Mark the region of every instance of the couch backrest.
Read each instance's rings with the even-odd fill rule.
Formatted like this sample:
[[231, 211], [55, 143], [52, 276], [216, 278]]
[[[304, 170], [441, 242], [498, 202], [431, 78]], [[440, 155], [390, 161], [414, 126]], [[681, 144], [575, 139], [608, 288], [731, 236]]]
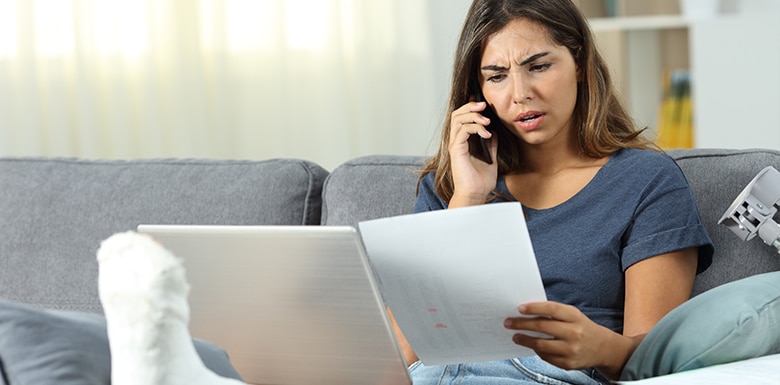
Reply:
[[[694, 295], [726, 282], [764, 272], [780, 270], [780, 257], [773, 248], [764, 244], [757, 238], [747, 242], [742, 241], [728, 229], [717, 222], [736, 197], [755, 175], [766, 166], [773, 165], [780, 170], [780, 152], [771, 150], [686, 149], [669, 151], [670, 155], [676, 160], [687, 177], [699, 205], [703, 221], [715, 245], [716, 250], [713, 263], [709, 269], [697, 277], [693, 291]], [[327, 179], [323, 193], [323, 205], [322, 224], [327, 225], [355, 225], [362, 220], [412, 213], [416, 183], [424, 157], [370, 156], [351, 160], [333, 170]]]
[[676, 160], [685, 174], [694, 193], [702, 215], [702, 220], [715, 245], [715, 252], [713, 263], [709, 269], [698, 276], [694, 286], [694, 295], [701, 293], [723, 283], [761, 273], [780, 270], [780, 257], [775, 248], [766, 245], [757, 237], [749, 241], [742, 241], [730, 230], [722, 225], [718, 225], [719, 220], [746, 185], [765, 167], [772, 166], [780, 170], [780, 151], [759, 149], [749, 150], [698, 149], [669, 151], [670, 155]]
[[[312, 162], [288, 159], [253, 161], [162, 159], [156, 160], [112, 161], [42, 158], [0, 158], [0, 277], [0, 297], [48, 308], [72, 309], [98, 312], [102, 311], [97, 294], [97, 267], [95, 253], [100, 241], [116, 232], [131, 230], [141, 223], [261, 225], [355, 225], [362, 220], [412, 213], [416, 184], [424, 158], [412, 156], [367, 156], [348, 161], [329, 173]], [[716, 246], [714, 264], [696, 279], [694, 295], [726, 282], [767, 271], [780, 270], [780, 255], [756, 238], [745, 243], [717, 222], [742, 189], [760, 170], [769, 165], [780, 169], [780, 152], [769, 150], [733, 150], [695, 149], [670, 151], [688, 178], [701, 210], [704, 223]]]
[[327, 171], [311, 162], [287, 159], [260, 161], [198, 160], [177, 159], [108, 161], [44, 158], [0, 158], [0, 227], [3, 235], [0, 239], [0, 297], [48, 308], [73, 309], [101, 312], [97, 291], [97, 268], [95, 254], [100, 241], [117, 232], [132, 230], [140, 223], [176, 224], [285, 225], [320, 224], [321, 190]]
[[326, 180], [323, 192], [323, 210], [321, 219], [322, 225], [348, 225], [357, 227], [358, 222], [366, 220], [412, 213], [416, 195], [416, 184], [425, 158], [417, 156], [400, 156], [374, 155], [352, 159], [334, 169]]

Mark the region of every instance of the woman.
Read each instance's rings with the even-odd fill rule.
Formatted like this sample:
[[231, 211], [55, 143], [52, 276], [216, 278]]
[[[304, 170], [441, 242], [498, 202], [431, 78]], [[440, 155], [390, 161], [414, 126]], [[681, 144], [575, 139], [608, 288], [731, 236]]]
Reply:
[[[571, 0], [475, 0], [469, 11], [457, 47], [449, 106], [451, 114], [444, 128], [439, 152], [425, 164], [415, 207], [416, 212], [516, 200], [522, 203], [549, 302], [518, 304], [518, 317], [506, 319], [504, 326], [515, 332], [513, 342], [533, 349], [537, 356], [494, 362], [432, 367], [416, 363], [416, 356], [396, 327], [415, 384], [444, 383], [458, 379], [470, 384], [517, 383], [559, 383], [594, 384], [618, 378], [625, 363], [645, 334], [668, 312], [689, 298], [695, 275], [711, 263], [712, 247], [687, 182], [674, 161], [641, 135], [615, 94], [605, 63], [597, 51], [587, 22]], [[490, 163], [473, 155], [476, 136], [486, 139]], [[534, 331], [549, 334], [551, 339], [533, 338], [519, 331]]]

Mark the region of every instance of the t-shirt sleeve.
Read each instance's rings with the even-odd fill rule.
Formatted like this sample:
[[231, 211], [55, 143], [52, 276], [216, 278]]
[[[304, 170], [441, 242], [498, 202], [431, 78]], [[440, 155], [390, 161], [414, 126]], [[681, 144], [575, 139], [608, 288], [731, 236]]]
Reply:
[[692, 192], [682, 171], [672, 159], [664, 157], [659, 163], [653, 166], [653, 171], [644, 182], [638, 206], [624, 240], [625, 244], [622, 255], [622, 267], [624, 271], [633, 264], [650, 257], [692, 247], [698, 248], [699, 257], [697, 273], [705, 270], [711, 264], [713, 251], [712, 243], [703, 225], [698, 207]]
[[425, 212], [435, 210], [446, 209], [447, 205], [437, 194], [434, 185], [434, 173], [430, 172], [425, 174], [420, 181], [418, 192], [414, 207], [414, 213]]

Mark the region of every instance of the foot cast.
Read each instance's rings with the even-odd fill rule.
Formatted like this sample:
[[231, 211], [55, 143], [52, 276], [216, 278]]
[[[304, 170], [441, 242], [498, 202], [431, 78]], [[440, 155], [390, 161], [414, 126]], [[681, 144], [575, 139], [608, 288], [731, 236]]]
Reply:
[[189, 318], [189, 306], [187, 300], [189, 286], [186, 280], [184, 268], [179, 259], [150, 237], [133, 232], [114, 234], [103, 242], [97, 254], [99, 265], [99, 294], [106, 318], [112, 363], [112, 385], [235, 385], [243, 383], [236, 380], [221, 377], [206, 368], [197, 353], [188, 330]]

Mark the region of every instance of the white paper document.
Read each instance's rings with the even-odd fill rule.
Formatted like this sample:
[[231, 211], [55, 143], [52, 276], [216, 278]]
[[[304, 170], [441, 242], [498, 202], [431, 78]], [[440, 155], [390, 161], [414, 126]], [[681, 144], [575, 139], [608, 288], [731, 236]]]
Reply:
[[632, 385], [676, 385], [680, 384], [691, 385], [730, 385], [739, 384], [762, 385], [775, 385], [780, 384], [780, 354], [773, 355], [692, 370], [636, 381], [629, 381], [619, 382], [619, 384]]
[[505, 359], [534, 354], [531, 350], [512, 343], [513, 331], [503, 328], [505, 318], [519, 316], [518, 306], [524, 303], [547, 301], [520, 203], [512, 202], [436, 211], [361, 222], [359, 228], [370, 261], [385, 301], [392, 311], [397, 323], [424, 365], [437, 365]]

